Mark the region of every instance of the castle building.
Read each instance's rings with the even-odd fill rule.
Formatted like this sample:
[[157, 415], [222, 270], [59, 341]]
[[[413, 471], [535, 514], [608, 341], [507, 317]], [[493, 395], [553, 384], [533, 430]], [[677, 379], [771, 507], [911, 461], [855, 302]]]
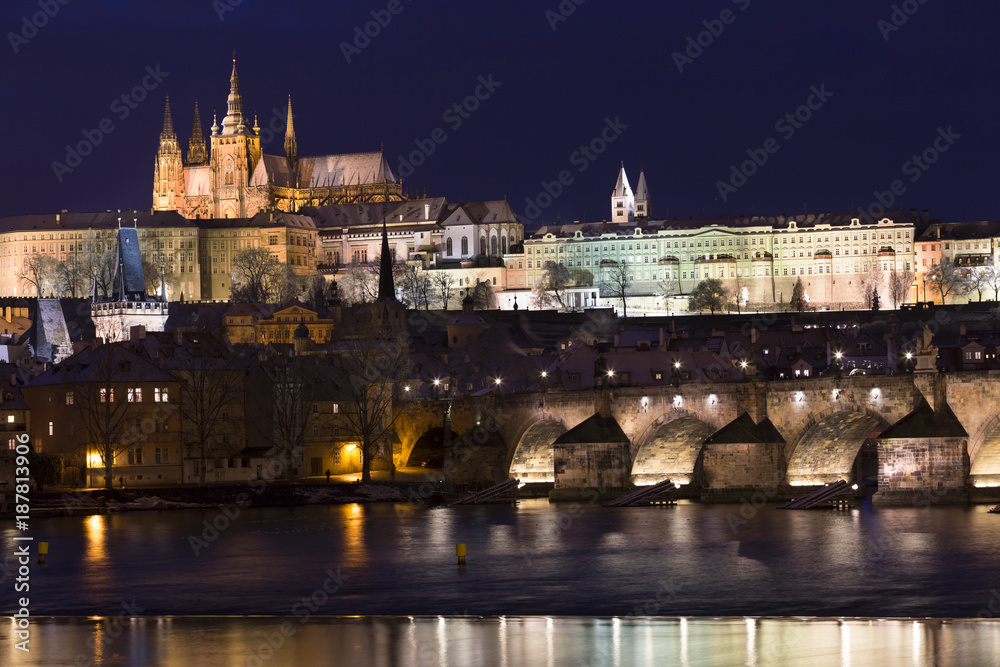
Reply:
[[[543, 226], [524, 241], [524, 258], [528, 290], [539, 282], [547, 260], [567, 267], [577, 278], [577, 289], [571, 289], [572, 307], [597, 306], [610, 296], [611, 270], [625, 263], [629, 267], [630, 295], [654, 297], [669, 290], [676, 295], [689, 293], [700, 281], [709, 278], [722, 279], [727, 286], [744, 291], [748, 302], [767, 303], [789, 302], [795, 282], [801, 277], [810, 301], [820, 303], [850, 303], [861, 301], [862, 280], [876, 265], [886, 276], [893, 271], [915, 270], [915, 241], [920, 220], [914, 212], [886, 212], [877, 220], [860, 218], [855, 214], [835, 214], [684, 220], [657, 220], [638, 214], [640, 204], [648, 215], [650, 208], [649, 192], [644, 174], [640, 176], [639, 197], [634, 197], [623, 167], [612, 195], [612, 221]], [[915, 290], [905, 300], [915, 300]]]
[[220, 127], [214, 114], [208, 146], [203, 138], [199, 108], [195, 102], [194, 123], [185, 165], [174, 126], [169, 97], [166, 102], [163, 127], [154, 166], [153, 209], [159, 211], [176, 211], [188, 218], [248, 218], [267, 208], [293, 212], [304, 206], [405, 201], [401, 181], [392, 172], [381, 150], [375, 152], [299, 158], [290, 95], [288, 102], [283, 156], [263, 154], [256, 116], [251, 124], [244, 109], [234, 57], [226, 114]]

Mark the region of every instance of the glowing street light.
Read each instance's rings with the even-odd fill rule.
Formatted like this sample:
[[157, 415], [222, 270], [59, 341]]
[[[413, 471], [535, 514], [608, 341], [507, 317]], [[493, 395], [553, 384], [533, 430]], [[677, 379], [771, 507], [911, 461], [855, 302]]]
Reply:
[[614, 376], [614, 370], [610, 369], [607, 371], [607, 375], [609, 378]]
[[913, 356], [912, 352], [909, 352], [909, 351], [905, 353], [905, 357], [907, 360], [911, 360]]
[[681, 362], [679, 361], [675, 361], [673, 365], [675, 369], [680, 369], [681, 367]]
[[494, 379], [494, 381], [495, 385], [500, 386], [502, 382], [501, 378], [498, 377]]
[[541, 370], [541, 377], [543, 378], [547, 378], [547, 371], [543, 370], [542, 372]]
[[837, 351], [835, 354], [835, 358], [839, 361], [842, 357], [843, 356], [841, 351]]
[[440, 384], [440, 380], [439, 378], [435, 378], [433, 381], [434, 386], [439, 386]]
[[742, 360], [741, 363], [741, 367], [742, 369], [746, 369], [748, 365], [747, 361], [746, 360]]

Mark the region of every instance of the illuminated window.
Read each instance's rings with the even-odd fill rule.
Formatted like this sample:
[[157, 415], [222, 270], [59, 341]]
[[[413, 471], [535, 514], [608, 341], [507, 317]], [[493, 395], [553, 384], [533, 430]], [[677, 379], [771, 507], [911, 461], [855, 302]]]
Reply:
[[65, 397], [65, 404], [68, 405], [73, 405], [74, 403], [74, 395], [73, 391], [67, 391]]
[[128, 402], [141, 402], [141, 388], [137, 387], [135, 388], [128, 388], [127, 393], [127, 398]]

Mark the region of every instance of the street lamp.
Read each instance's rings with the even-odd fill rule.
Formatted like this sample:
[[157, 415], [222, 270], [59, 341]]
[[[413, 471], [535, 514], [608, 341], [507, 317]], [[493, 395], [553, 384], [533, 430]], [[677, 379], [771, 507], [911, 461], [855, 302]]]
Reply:
[[497, 377], [494, 380], [494, 382], [496, 386], [500, 386], [502, 382], [501, 378]]

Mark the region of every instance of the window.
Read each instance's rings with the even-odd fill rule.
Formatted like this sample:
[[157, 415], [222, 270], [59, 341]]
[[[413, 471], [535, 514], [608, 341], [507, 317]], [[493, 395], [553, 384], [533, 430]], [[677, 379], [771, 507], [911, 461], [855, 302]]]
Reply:
[[158, 388], [160, 387], [154, 389], [154, 402], [168, 402], [168, 388]]
[[127, 393], [127, 398], [128, 402], [141, 402], [141, 387], [136, 387], [134, 388], [128, 388]]
[[339, 405], [338, 403], [334, 403], [333, 405], [332, 403], [332, 411], [335, 415], [339, 413]]
[[315, 437], [320, 435], [320, 429], [319, 424], [313, 424], [312, 431], [312, 435]]
[[54, 435], [54, 424], [51, 420], [48, 423], [48, 435], [50, 436]]
[[74, 392], [72, 391], [67, 391], [65, 397], [65, 404], [68, 405], [73, 405], [74, 403]]
[[453, 255], [453, 242], [451, 238], [446, 239], [446, 253], [449, 257]]
[[109, 402], [114, 402], [114, 388], [100, 388], [100, 400], [102, 403]]
[[319, 407], [318, 403], [313, 403], [312, 408], [313, 415], [314, 414], [318, 414], [319, 412]]
[[161, 462], [161, 449], [159, 448], [155, 448], [154, 453], [154, 463], [156, 464], [160, 464]]

